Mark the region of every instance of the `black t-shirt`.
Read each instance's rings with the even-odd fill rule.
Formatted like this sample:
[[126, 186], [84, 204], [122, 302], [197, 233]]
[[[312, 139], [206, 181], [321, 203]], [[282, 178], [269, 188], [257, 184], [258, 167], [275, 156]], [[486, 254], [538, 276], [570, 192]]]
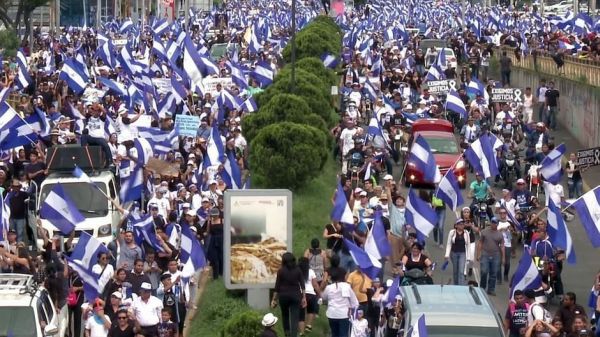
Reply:
[[391, 123], [392, 125], [397, 127], [401, 126], [405, 124], [405, 119], [403, 115], [401, 114], [394, 114], [391, 118]]
[[528, 319], [528, 310], [525, 306], [521, 307], [516, 306], [515, 304], [511, 304], [507, 310], [505, 317], [510, 323], [509, 329], [512, 335], [519, 335], [521, 328], [527, 327]]
[[[35, 163], [30, 163], [25, 169], [25, 173], [30, 174], [34, 173], [41, 170], [45, 170], [46, 168], [46, 164], [42, 162], [37, 162]], [[40, 186], [46, 176], [43, 172], [33, 178], [33, 179], [39, 187]]]
[[19, 191], [14, 193], [11, 193], [10, 202], [11, 217], [15, 219], [25, 219], [26, 215], [26, 205], [25, 200], [28, 196], [26, 192]]
[[163, 300], [163, 306], [164, 308], [169, 310], [171, 314], [171, 318], [175, 321], [177, 321], [177, 307], [176, 309], [177, 303], [177, 298], [174, 293], [173, 290], [174, 289], [170, 289], [164, 293]]
[[557, 107], [558, 103], [559, 93], [559, 91], [555, 89], [547, 89], [547, 91], [545, 93], [546, 102], [549, 107]]
[[[335, 252], [337, 252], [342, 248], [343, 244], [342, 239], [333, 237], [327, 239], [327, 243], [326, 245], [328, 249], [332, 249]], [[342, 232], [337, 230], [333, 224], [327, 224], [326, 226], [327, 234], [330, 235], [336, 233], [340, 234]]]
[[121, 330], [121, 329], [118, 325], [116, 326], [111, 327], [110, 331], [109, 329], [108, 337], [134, 337], [135, 335], [134, 331], [133, 326], [130, 322], [125, 330]]

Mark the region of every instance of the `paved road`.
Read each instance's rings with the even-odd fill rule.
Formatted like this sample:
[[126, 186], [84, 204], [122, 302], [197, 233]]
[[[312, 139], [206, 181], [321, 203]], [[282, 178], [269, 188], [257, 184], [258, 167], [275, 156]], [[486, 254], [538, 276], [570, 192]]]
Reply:
[[[600, 268], [599, 252], [593, 248], [577, 217], [567, 224], [574, 242], [577, 258], [577, 264], [571, 265], [565, 263], [562, 274], [565, 292], [572, 291], [576, 293], [578, 302], [586, 308], [589, 293], [594, 277]], [[427, 249], [433, 261], [437, 262], [438, 267], [434, 274], [434, 283], [450, 283], [452, 270], [451, 265], [444, 272], [439, 268], [443, 262], [444, 250], [436, 246], [431, 236], [427, 243]], [[505, 283], [498, 286], [496, 290], [497, 295], [492, 300], [501, 314], [505, 313], [508, 303], [509, 284]], [[556, 145], [565, 142], [568, 152], [584, 148], [566, 133], [559, 130], [554, 132]], [[583, 173], [584, 181], [593, 187], [600, 181], [600, 169], [592, 169]], [[444, 240], [446, 240], [449, 230], [453, 228], [456, 217], [452, 211], [447, 209]], [[517, 265], [522, 252], [522, 246], [518, 246], [517, 257], [511, 260], [511, 277]], [[398, 178], [402, 167], [394, 167], [394, 176]], [[467, 198], [467, 190], [463, 190], [463, 195], [465, 202], [470, 204], [470, 199]], [[501, 196], [501, 188], [493, 188], [496, 196]], [[557, 299], [551, 305], [551, 311], [554, 312], [557, 305]], [[564, 183], [565, 196], [567, 194], [567, 185], [565, 176]], [[473, 175], [469, 173], [469, 182], [475, 179]], [[539, 200], [545, 200], [542, 195]], [[404, 193], [408, 192], [405, 187]]]

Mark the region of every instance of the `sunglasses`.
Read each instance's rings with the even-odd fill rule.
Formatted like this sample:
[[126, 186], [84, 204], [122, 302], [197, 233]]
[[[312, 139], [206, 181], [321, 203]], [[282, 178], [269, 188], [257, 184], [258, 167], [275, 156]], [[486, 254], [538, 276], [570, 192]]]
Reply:
[[125, 316], [121, 316], [117, 318], [120, 320], [126, 320], [129, 318]]

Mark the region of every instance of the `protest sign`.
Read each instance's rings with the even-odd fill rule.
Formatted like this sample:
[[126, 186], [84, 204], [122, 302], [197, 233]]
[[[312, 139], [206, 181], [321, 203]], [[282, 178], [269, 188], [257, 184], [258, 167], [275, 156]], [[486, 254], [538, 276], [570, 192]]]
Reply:
[[168, 78], [153, 78], [152, 81], [153, 85], [157, 86], [157, 90], [158, 94], [164, 94], [166, 95], [167, 93], [172, 91], [172, 87], [171, 80]]
[[592, 166], [596, 166], [600, 165], [600, 147], [595, 147], [597, 148], [592, 148], [580, 150], [577, 151], [577, 156], [576, 167]]
[[491, 97], [491, 101], [495, 103], [501, 103], [522, 102], [522, 91], [517, 88], [492, 88]]
[[456, 90], [456, 81], [454, 80], [438, 80], [434, 81], [427, 81], [427, 87], [429, 90], [430, 94], [437, 95], [443, 95], [447, 94], [450, 90]]
[[195, 137], [200, 124], [200, 120], [199, 116], [182, 115], [178, 114], [180, 115], [176, 115], [175, 124], [175, 128], [177, 133], [181, 136], [186, 136]]
[[229, 77], [207, 77], [202, 80], [202, 83], [206, 92], [213, 94], [217, 92], [217, 84], [221, 84], [223, 88], [227, 88], [231, 87], [232, 83], [233, 83], [231, 78]]

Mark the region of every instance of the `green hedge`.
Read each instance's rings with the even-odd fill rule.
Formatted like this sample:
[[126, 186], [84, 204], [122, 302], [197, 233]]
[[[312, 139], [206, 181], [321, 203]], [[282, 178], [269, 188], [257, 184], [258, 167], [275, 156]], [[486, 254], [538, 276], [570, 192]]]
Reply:
[[263, 330], [261, 323], [263, 317], [258, 312], [252, 311], [243, 311], [234, 315], [227, 321], [223, 329], [222, 337], [255, 337], [260, 336]]
[[282, 122], [267, 126], [261, 130], [251, 144], [249, 163], [252, 170], [253, 182], [265, 188], [287, 188], [293, 190], [297, 190], [318, 175], [326, 161], [329, 150], [327, 136], [323, 131], [311, 126], [287, 122]]
[[[296, 59], [298, 60], [307, 57], [319, 57], [325, 53], [339, 55], [341, 51], [341, 31], [333, 19], [327, 16], [319, 16], [296, 34]], [[287, 62], [291, 62], [291, 54], [292, 48], [291, 43], [287, 44], [282, 53], [283, 59]]]

